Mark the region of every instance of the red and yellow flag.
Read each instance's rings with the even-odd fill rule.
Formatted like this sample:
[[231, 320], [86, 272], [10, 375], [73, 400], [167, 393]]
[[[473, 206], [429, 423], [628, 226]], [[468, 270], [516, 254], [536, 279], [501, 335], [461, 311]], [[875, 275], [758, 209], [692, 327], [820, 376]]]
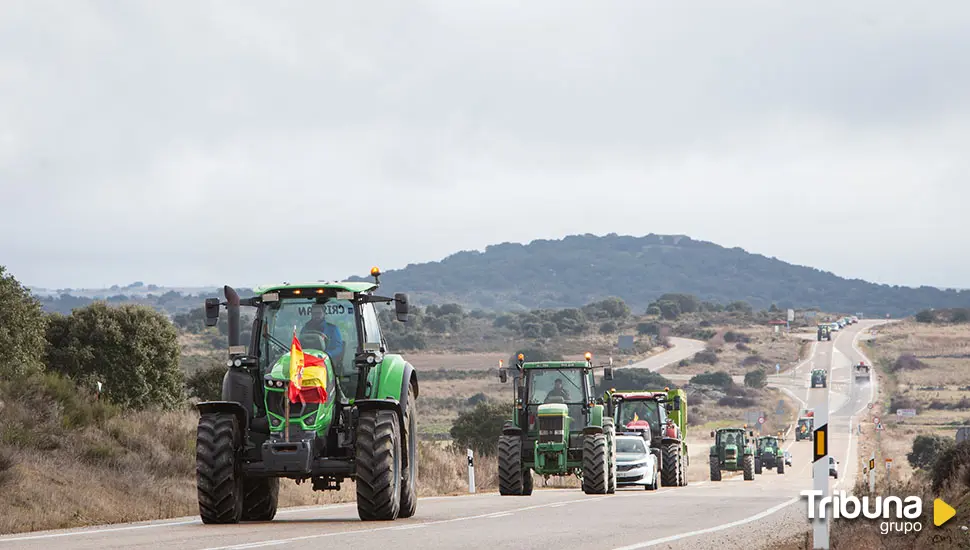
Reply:
[[288, 397], [291, 402], [310, 403], [325, 403], [327, 398], [327, 373], [324, 359], [311, 355], [304, 354], [295, 330], [294, 331], [290, 354], [290, 380]]

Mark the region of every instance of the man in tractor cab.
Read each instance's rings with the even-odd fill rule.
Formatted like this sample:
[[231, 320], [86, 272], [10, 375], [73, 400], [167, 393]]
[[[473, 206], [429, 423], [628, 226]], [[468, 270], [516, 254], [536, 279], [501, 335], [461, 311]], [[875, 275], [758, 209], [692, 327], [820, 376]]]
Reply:
[[548, 392], [545, 399], [546, 403], [550, 401], [550, 398], [557, 397], [561, 397], [564, 402], [569, 402], [569, 396], [568, 391], [564, 388], [562, 378], [557, 378], [554, 383], [554, 388]]
[[343, 363], [344, 347], [344, 341], [337, 326], [327, 322], [325, 318], [325, 305], [316, 302], [311, 308], [311, 318], [303, 327], [300, 334], [301, 346], [305, 336], [308, 338], [315, 335], [321, 335], [323, 336], [326, 349], [323, 350], [330, 356], [334, 368], [339, 370]]

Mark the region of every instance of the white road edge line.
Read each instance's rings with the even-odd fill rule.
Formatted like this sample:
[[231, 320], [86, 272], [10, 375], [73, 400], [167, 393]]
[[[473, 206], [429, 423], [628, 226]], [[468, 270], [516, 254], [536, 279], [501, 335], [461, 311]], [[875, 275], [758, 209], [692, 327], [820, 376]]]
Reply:
[[741, 520], [704, 529], [680, 534], [626, 546], [615, 548], [612, 550], [633, 550], [680, 540], [686, 538], [719, 531], [752, 522], [773, 514], [786, 507], [799, 501], [800, 497], [790, 499], [758, 514]]

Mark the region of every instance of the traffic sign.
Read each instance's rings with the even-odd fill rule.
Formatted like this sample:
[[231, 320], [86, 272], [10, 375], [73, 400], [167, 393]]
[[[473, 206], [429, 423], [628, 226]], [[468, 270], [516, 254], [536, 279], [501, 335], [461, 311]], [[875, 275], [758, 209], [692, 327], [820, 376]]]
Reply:
[[885, 461], [886, 468], [887, 470], [891, 468], [893, 462], [891, 458], [886, 458]]
[[880, 424], [879, 418], [875, 416], [874, 415], [873, 420], [872, 418], [874, 424]]
[[761, 415], [758, 419], [758, 423], [760, 424], [764, 424], [765, 420], [766, 419], [762, 416]]
[[876, 425], [876, 429], [877, 431], [881, 431], [885, 428], [883, 428], [883, 424], [880, 423]]
[[869, 402], [867, 406], [869, 410], [873, 409], [874, 405], [872, 402]]

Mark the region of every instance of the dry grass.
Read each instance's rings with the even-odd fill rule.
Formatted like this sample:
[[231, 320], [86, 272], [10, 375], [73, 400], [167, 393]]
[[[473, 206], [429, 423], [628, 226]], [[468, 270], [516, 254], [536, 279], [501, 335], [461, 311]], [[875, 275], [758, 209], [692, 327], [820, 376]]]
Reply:
[[[772, 328], [761, 326], [755, 326], [746, 328], [728, 327], [718, 327], [716, 335], [708, 341], [707, 349], [715, 352], [718, 361], [713, 365], [692, 360], [689, 365], [683, 366], [676, 364], [667, 367], [664, 372], [683, 374], [694, 374], [722, 370], [734, 375], [742, 375], [759, 366], [764, 367], [769, 374], [774, 374], [774, 366], [779, 363], [784, 371], [798, 362], [803, 353], [806, 341], [783, 332], [775, 334]], [[723, 335], [728, 331], [743, 335], [749, 339], [748, 343], [726, 342]]]

